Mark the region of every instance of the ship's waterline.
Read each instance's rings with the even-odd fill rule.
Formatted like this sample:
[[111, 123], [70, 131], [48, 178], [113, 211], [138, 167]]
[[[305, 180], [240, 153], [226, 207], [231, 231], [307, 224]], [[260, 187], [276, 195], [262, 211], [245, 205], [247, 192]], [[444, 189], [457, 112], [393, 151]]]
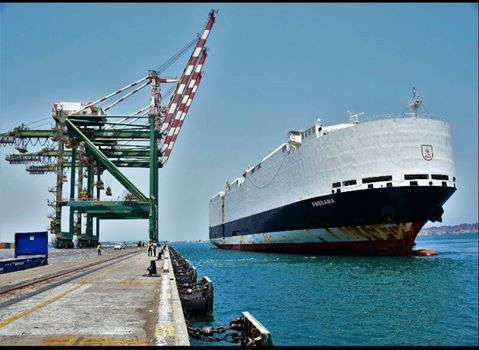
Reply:
[[417, 234], [426, 222], [413, 222], [409, 223], [370, 225], [298, 230], [268, 233], [264, 233], [211, 239], [212, 243], [220, 248], [255, 251], [313, 253], [361, 254], [380, 253], [406, 253], [411, 250]]

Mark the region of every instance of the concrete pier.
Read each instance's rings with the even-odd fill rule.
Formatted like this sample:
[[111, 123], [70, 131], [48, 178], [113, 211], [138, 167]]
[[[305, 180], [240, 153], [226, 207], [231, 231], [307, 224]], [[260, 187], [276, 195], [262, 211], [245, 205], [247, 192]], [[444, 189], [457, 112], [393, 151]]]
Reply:
[[170, 258], [169, 250], [166, 249], [161, 263], [158, 267], [162, 274], [161, 279], [161, 283], [158, 313], [158, 321], [155, 332], [156, 341], [156, 345], [189, 345], [189, 338], [182, 307]]
[[[124, 251], [105, 250], [102, 257], [92, 255], [90, 261], [118, 257], [86, 268], [76, 273], [67, 274], [26, 287], [0, 294], [0, 344], [5, 345], [154, 345], [189, 345], [189, 339], [168, 250], [162, 260], [156, 260], [157, 270], [161, 277], [146, 277], [147, 269], [154, 257], [148, 257], [144, 248], [131, 248]], [[50, 276], [67, 269], [60, 261], [49, 265], [28, 270], [0, 275], [0, 289], [24, 282], [26, 283], [42, 276]], [[65, 265], [72, 266], [72, 261]]]

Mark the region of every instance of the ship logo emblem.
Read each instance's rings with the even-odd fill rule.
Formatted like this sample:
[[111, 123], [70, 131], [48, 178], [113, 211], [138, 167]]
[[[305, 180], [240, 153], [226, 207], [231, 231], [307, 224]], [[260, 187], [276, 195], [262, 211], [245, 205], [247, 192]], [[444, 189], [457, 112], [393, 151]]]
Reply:
[[421, 149], [423, 158], [427, 161], [429, 161], [433, 159], [433, 146], [431, 145], [421, 145]]

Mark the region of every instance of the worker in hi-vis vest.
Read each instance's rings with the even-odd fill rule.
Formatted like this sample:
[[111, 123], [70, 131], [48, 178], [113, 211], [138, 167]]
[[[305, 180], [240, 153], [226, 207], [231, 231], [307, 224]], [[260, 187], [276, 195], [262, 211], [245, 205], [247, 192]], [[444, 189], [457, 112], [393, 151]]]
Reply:
[[97, 247], [98, 255], [99, 257], [101, 254], [101, 244], [99, 243]]

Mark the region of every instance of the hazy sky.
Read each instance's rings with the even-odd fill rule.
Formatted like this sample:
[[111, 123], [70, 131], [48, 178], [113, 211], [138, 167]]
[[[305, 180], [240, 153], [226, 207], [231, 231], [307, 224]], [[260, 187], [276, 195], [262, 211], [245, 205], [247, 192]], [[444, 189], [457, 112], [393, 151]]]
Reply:
[[[223, 188], [227, 179], [232, 181], [284, 141], [288, 130], [311, 127], [319, 116], [326, 125], [348, 121], [347, 110], [362, 112], [367, 116], [404, 112], [413, 86], [417, 87], [429, 113], [445, 119], [451, 123], [458, 189], [444, 207], [443, 225], [478, 221], [478, 4], [227, 4], [121, 4], [0, 4], [0, 131], [48, 117], [54, 101], [91, 101], [146, 75], [148, 69], [155, 69], [196, 36], [202, 29], [210, 9], [218, 9], [217, 21], [206, 45], [210, 48], [201, 84], [166, 167], [160, 170], [160, 239], [175, 240], [208, 239], [208, 200]], [[54, 199], [47, 189], [55, 184], [55, 175], [29, 175], [22, 165], [9, 165], [4, 156], [17, 152], [11, 147], [0, 147], [0, 241], [12, 241], [14, 232], [45, 230], [49, 223], [46, 199]], [[147, 239], [148, 220], [102, 221], [102, 240]], [[116, 113], [131, 113], [149, 103], [146, 91], [117, 109]], [[144, 193], [148, 193], [147, 169], [125, 171]], [[166, 72], [169, 77], [179, 75], [187, 62], [184, 58]], [[113, 199], [124, 191], [111, 176], [103, 180], [113, 188]], [[63, 230], [67, 230], [68, 213], [64, 211]]]

